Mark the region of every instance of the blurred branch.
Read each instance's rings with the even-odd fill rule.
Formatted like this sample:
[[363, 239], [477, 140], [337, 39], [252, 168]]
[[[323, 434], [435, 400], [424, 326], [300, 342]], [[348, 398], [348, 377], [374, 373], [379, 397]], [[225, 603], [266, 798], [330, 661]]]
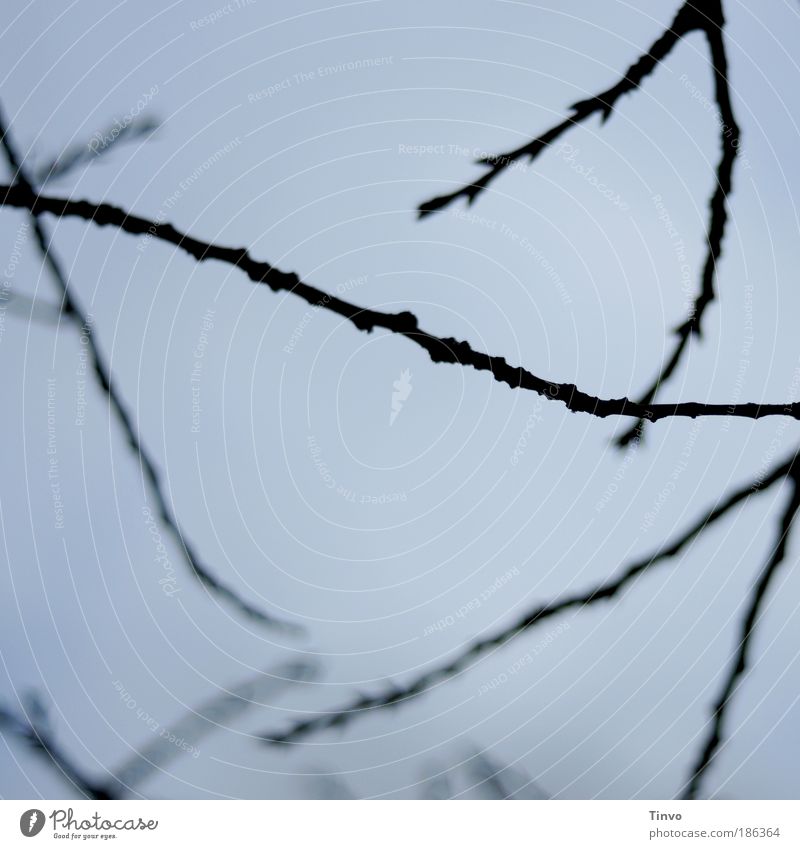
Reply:
[[[151, 134], [161, 125], [155, 120], [150, 118], [134, 119], [128, 124], [113, 124], [95, 135], [90, 142], [73, 145], [56, 158], [35, 170], [32, 181], [41, 188], [48, 182], [65, 176], [82, 164], [91, 163], [106, 155], [116, 148], [120, 143], [133, 141], [137, 138]], [[98, 143], [98, 138], [103, 141]]]
[[[709, 222], [707, 234], [707, 251], [701, 279], [701, 287], [686, 321], [676, 329], [677, 339], [673, 353], [650, 386], [640, 397], [640, 403], [649, 403], [653, 401], [661, 385], [670, 378], [681, 360], [692, 334], [702, 335], [702, 320], [706, 307], [716, 299], [715, 278], [728, 218], [727, 199], [732, 190], [732, 175], [740, 140], [740, 131], [734, 115], [728, 78], [728, 65], [723, 33], [724, 21], [721, 6], [716, 2], [717, 9], [715, 17], [709, 19], [703, 28], [708, 40], [714, 77], [715, 99], [719, 109], [721, 155], [715, 174], [715, 188], [709, 204]], [[642, 435], [646, 420], [640, 419], [634, 426], [620, 436], [616, 441], [621, 448]]]
[[636, 60], [617, 83], [599, 94], [571, 106], [572, 114], [536, 138], [513, 150], [479, 160], [477, 163], [491, 166], [483, 176], [451, 193], [434, 198], [420, 205], [418, 209], [419, 217], [423, 218], [448, 206], [462, 197], [470, 204], [502, 173], [521, 159], [526, 158], [531, 163], [549, 146], [575, 125], [599, 113], [603, 122], [609, 118], [620, 97], [638, 88], [643, 81], [671, 51], [680, 39], [697, 29], [708, 30], [709, 24], [720, 5], [718, 0], [690, 0], [681, 7], [672, 23], [653, 44], [648, 51]]
[[781, 518], [772, 553], [752, 590], [742, 625], [735, 661], [729, 671], [718, 700], [713, 708], [706, 742], [692, 770], [690, 778], [685, 786], [684, 799], [696, 798], [703, 776], [712, 764], [722, 744], [727, 715], [739, 682], [748, 670], [752, 639], [760, 620], [763, 605], [769, 589], [785, 558], [787, 543], [800, 506], [800, 490], [799, 469], [795, 467], [789, 477], [792, 485], [790, 499]]
[[[419, 207], [420, 218], [441, 210], [463, 196], [471, 204], [497, 176], [523, 157], [532, 162], [544, 150], [575, 124], [599, 112], [603, 123], [609, 118], [619, 98], [639, 87], [641, 83], [671, 51], [678, 41], [696, 29], [704, 32], [708, 41], [714, 78], [715, 99], [720, 111], [720, 131], [722, 152], [715, 174], [715, 189], [709, 204], [710, 216], [707, 238], [707, 252], [701, 279], [701, 289], [694, 302], [689, 316], [676, 330], [677, 340], [673, 351], [653, 382], [639, 398], [638, 403], [644, 405], [652, 404], [661, 385], [670, 378], [681, 361], [693, 334], [701, 335], [703, 316], [707, 306], [715, 300], [715, 277], [728, 217], [726, 200], [732, 189], [732, 173], [740, 138], [740, 131], [733, 112], [728, 76], [728, 65], [723, 33], [725, 22], [720, 0], [691, 0], [681, 7], [672, 24], [656, 41], [649, 50], [631, 66], [620, 81], [609, 89], [572, 107], [573, 114], [535, 139], [512, 151], [494, 156], [482, 162], [493, 166], [480, 179], [449, 194], [432, 199]], [[625, 446], [633, 440], [641, 438], [647, 418], [642, 417], [616, 440], [618, 446]]]
[[663, 404], [640, 404], [627, 398], [603, 399], [584, 392], [573, 384], [552, 382], [522, 368], [509, 365], [505, 359], [473, 350], [468, 342], [435, 336], [419, 328], [417, 318], [412, 312], [389, 313], [359, 307], [301, 281], [297, 274], [283, 271], [264, 261], [255, 260], [246, 248], [225, 247], [197, 239], [176, 229], [173, 225], [144, 219], [113, 205], [37, 195], [30, 185], [19, 184], [12, 186], [0, 185], [0, 206], [26, 209], [37, 215], [47, 212], [60, 217], [77, 217], [100, 226], [113, 226], [133, 235], [146, 235], [179, 247], [199, 262], [217, 260], [238, 267], [256, 284], [266, 284], [273, 291], [288, 291], [318, 309], [324, 309], [347, 319], [360, 330], [368, 332], [381, 328], [403, 336], [424, 349], [435, 363], [457, 364], [488, 372], [499, 382], [538, 393], [550, 400], [563, 402], [570, 411], [586, 413], [597, 417], [624, 416], [654, 421], [669, 417], [730, 416], [757, 419], [768, 416], [788, 416], [800, 419], [800, 402], [763, 404], [751, 403], [730, 405], [690, 402]]
[[312, 716], [293, 725], [283, 733], [265, 733], [261, 736], [266, 744], [279, 744], [295, 743], [305, 736], [322, 730], [344, 726], [376, 709], [399, 705], [426, 693], [435, 685], [450, 679], [471, 666], [472, 662], [492, 649], [504, 646], [511, 640], [544, 621], [574, 608], [581, 608], [616, 597], [640, 576], [661, 562], [675, 556], [708, 527], [755, 493], [764, 491], [778, 481], [784, 479], [792, 470], [796, 454], [775, 467], [765, 475], [728, 494], [724, 501], [707, 512], [681, 535], [652, 554], [628, 566], [620, 575], [587, 591], [557, 598], [528, 611], [512, 625], [493, 635], [476, 640], [446, 665], [428, 671], [407, 684], [375, 696], [363, 696], [337, 710]]
[[[98, 346], [91, 320], [73, 297], [67, 274], [52, 248], [51, 236], [40, 219], [41, 211], [30, 207], [36, 241], [46, 264], [50, 268], [61, 298], [61, 310], [85, 336], [97, 383], [107, 396], [131, 448], [139, 459], [141, 471], [149, 484], [161, 519], [174, 539], [190, 571], [210, 592], [227, 601], [240, 612], [260, 624], [285, 630], [299, 631], [299, 627], [281, 620], [253, 605], [220, 581], [202, 561], [193, 546], [184, 536], [169, 502], [154, 459], [143, 445], [131, 414], [128, 410]], [[15, 188], [28, 196], [35, 196], [36, 192], [12, 141], [4, 116], [0, 112], [0, 142], [16, 183]]]
[[46, 715], [40, 703], [35, 697], [31, 697], [28, 705], [23, 708], [21, 714], [0, 706], [0, 728], [4, 729], [13, 737], [21, 740], [46, 759], [49, 764], [68, 782], [86, 798], [100, 800], [117, 798], [105, 787], [97, 784], [88, 779], [55, 742], [47, 723]]

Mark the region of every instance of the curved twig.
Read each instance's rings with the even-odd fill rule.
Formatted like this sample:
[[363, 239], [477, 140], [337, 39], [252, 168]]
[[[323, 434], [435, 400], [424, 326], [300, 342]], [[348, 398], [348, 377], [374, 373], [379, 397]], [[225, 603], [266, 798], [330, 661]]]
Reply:
[[603, 123], [609, 118], [617, 102], [621, 96], [638, 88], [641, 83], [671, 51], [680, 39], [696, 29], [706, 29], [710, 14], [719, 4], [718, 0], [690, 0], [681, 7], [672, 23], [653, 44], [648, 51], [635, 61], [616, 84], [597, 95], [574, 104], [571, 108], [572, 114], [536, 138], [511, 151], [478, 160], [478, 164], [490, 165], [489, 170], [478, 179], [448, 194], [434, 198], [421, 204], [418, 209], [420, 219], [445, 208], [460, 198], [465, 198], [470, 205], [500, 174], [524, 157], [531, 163], [549, 146], [575, 125], [599, 112]]
[[317, 308], [327, 310], [348, 320], [358, 329], [367, 332], [380, 328], [405, 337], [425, 350], [433, 362], [456, 364], [491, 373], [494, 379], [511, 387], [533, 391], [551, 400], [563, 402], [570, 411], [590, 414], [597, 417], [624, 416], [652, 421], [673, 417], [730, 416], [757, 419], [769, 416], [787, 416], [800, 419], [800, 402], [776, 403], [715, 404], [696, 402], [641, 404], [625, 397], [606, 399], [586, 393], [573, 384], [550, 381], [520, 367], [511, 366], [505, 359], [474, 350], [468, 342], [434, 335], [419, 328], [417, 316], [410, 312], [390, 313], [359, 307], [301, 281], [297, 274], [280, 270], [267, 262], [254, 259], [246, 248], [226, 247], [203, 241], [177, 230], [173, 225], [141, 218], [113, 205], [38, 195], [25, 185], [0, 185], [0, 206], [28, 209], [35, 214], [47, 212], [60, 217], [77, 217], [100, 226], [114, 226], [132, 235], [148, 235], [181, 248], [198, 261], [217, 260], [240, 268], [254, 283], [268, 285], [274, 292], [287, 291]]

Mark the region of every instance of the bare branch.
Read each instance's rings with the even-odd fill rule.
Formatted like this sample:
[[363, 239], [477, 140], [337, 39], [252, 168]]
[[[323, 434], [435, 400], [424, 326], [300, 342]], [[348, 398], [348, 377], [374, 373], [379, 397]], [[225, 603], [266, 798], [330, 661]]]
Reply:
[[648, 51], [636, 60], [617, 83], [608, 89], [571, 107], [572, 114], [536, 138], [511, 151], [493, 156], [477, 163], [492, 166], [483, 176], [451, 193], [434, 198], [420, 205], [418, 211], [420, 219], [444, 208], [462, 197], [470, 204], [502, 173], [519, 160], [525, 158], [531, 163], [549, 146], [575, 125], [599, 112], [604, 123], [609, 118], [620, 97], [638, 88], [641, 83], [671, 51], [680, 39], [696, 29], [706, 29], [709, 15], [709, 7], [719, 7], [719, 0], [691, 0], [681, 7], [672, 23], [653, 44]]
[[720, 695], [712, 710], [706, 742], [685, 786], [684, 799], [696, 799], [704, 775], [712, 764], [722, 744], [728, 711], [740, 680], [746, 673], [749, 663], [752, 639], [760, 620], [761, 610], [772, 582], [785, 558], [787, 542], [800, 506], [800, 483], [798, 479], [798, 469], [793, 469], [789, 477], [792, 487], [789, 501], [781, 518], [776, 541], [769, 559], [752, 591], [740, 634], [736, 656], [727, 676]]
[[[184, 536], [169, 502], [155, 461], [143, 444], [132, 416], [129, 412], [98, 346], [92, 324], [73, 296], [66, 271], [52, 249], [51, 238], [40, 218], [41, 210], [30, 209], [36, 240], [45, 262], [51, 271], [61, 297], [61, 308], [85, 337], [94, 372], [98, 385], [105, 392], [132, 449], [139, 459], [141, 470], [150, 486], [160, 518], [175, 541], [187, 566], [204, 587], [228, 602], [241, 613], [263, 625], [297, 633], [299, 626], [284, 621], [256, 607], [220, 581], [202, 561], [193, 546]], [[10, 167], [17, 182], [16, 188], [28, 196], [35, 195], [35, 190], [11, 139], [4, 117], [0, 113], [0, 140]]]
[[19, 739], [45, 758], [50, 765], [68, 782], [86, 798], [100, 800], [117, 798], [105, 787], [90, 780], [57, 745], [47, 725], [46, 715], [37, 699], [32, 699], [28, 705], [23, 708], [20, 714], [0, 706], [0, 727], [5, 728], [12, 737]]
[[[87, 142], [71, 146], [56, 158], [36, 169], [34, 180], [37, 185], [42, 186], [48, 182], [65, 176], [81, 165], [93, 162], [106, 155], [117, 147], [120, 143], [132, 141], [137, 138], [151, 134], [159, 127], [159, 123], [152, 118], [144, 118], [121, 125], [111, 125]], [[97, 142], [98, 137], [103, 142]]]
[[[687, 348], [690, 337], [695, 334], [699, 337], [702, 333], [702, 320], [706, 307], [716, 299], [715, 278], [728, 218], [727, 199], [732, 190], [732, 175], [740, 140], [740, 131], [734, 115], [728, 78], [728, 65], [723, 33], [724, 21], [720, 5], [717, 18], [710, 19], [704, 27], [709, 46], [714, 77], [715, 99], [719, 109], [721, 156], [715, 174], [715, 188], [709, 204], [709, 223], [707, 235], [707, 251], [701, 279], [701, 287], [686, 321], [676, 329], [677, 340], [672, 354], [648, 389], [640, 397], [641, 404], [653, 402], [661, 385], [671, 377]], [[642, 436], [646, 421], [642, 419], [617, 439], [617, 444], [621, 447]]]
[[198, 261], [217, 260], [240, 268], [255, 283], [268, 285], [274, 292], [287, 291], [317, 308], [327, 310], [348, 320], [360, 330], [367, 332], [380, 328], [405, 337], [425, 350], [433, 362], [455, 364], [490, 372], [494, 379], [511, 387], [533, 391], [553, 401], [560, 401], [571, 411], [585, 413], [598, 417], [624, 416], [653, 421], [671, 417], [730, 416], [757, 419], [769, 416], [787, 416], [800, 419], [800, 402], [776, 403], [715, 404], [696, 402], [640, 404], [627, 398], [602, 399], [584, 392], [573, 384], [552, 382], [520, 367], [511, 366], [505, 359], [476, 351], [466, 342], [447, 337], [438, 337], [419, 328], [417, 316], [410, 312], [390, 313], [359, 307], [301, 281], [296, 274], [277, 269], [268, 262], [255, 260], [246, 248], [232, 248], [205, 242], [181, 232], [172, 225], [138, 217], [110, 204], [71, 200], [38, 195], [27, 185], [0, 185], [0, 206], [28, 209], [36, 215], [47, 212], [60, 217], [77, 217], [100, 226], [114, 226], [130, 234], [150, 236], [181, 248]]
[[676, 555], [708, 527], [755, 493], [763, 491], [792, 472], [797, 455], [793, 455], [765, 475], [730, 493], [725, 500], [707, 512], [677, 539], [658, 549], [655, 553], [632, 564], [616, 577], [585, 592], [560, 597], [536, 607], [525, 614], [513, 624], [492, 636], [480, 638], [467, 647], [445, 666], [430, 670], [407, 684], [375, 696], [362, 696], [344, 707], [328, 713], [318, 714], [294, 724], [284, 733], [264, 733], [261, 738], [268, 744], [294, 743], [312, 733], [326, 729], [344, 726], [373, 710], [400, 704], [424, 694], [437, 684], [444, 682], [470, 667], [473, 661], [492, 649], [503, 646], [517, 636], [544, 621], [573, 608], [583, 608], [589, 605], [616, 597], [642, 574], [652, 569], [655, 565]]

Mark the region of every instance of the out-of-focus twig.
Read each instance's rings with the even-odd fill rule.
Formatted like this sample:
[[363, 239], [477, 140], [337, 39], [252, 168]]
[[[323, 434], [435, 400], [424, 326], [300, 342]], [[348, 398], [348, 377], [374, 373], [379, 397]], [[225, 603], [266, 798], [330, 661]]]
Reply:
[[91, 780], [73, 762], [55, 741], [51, 731], [47, 725], [46, 716], [38, 700], [33, 699], [19, 711], [13, 711], [0, 705], [0, 727], [14, 738], [21, 740], [46, 759], [53, 768], [85, 798], [101, 800], [117, 798], [108, 788]]
[[796, 455], [792, 455], [789, 459], [773, 468], [766, 474], [732, 492], [723, 500], [705, 513], [683, 533], [651, 554], [631, 564], [619, 575], [586, 591], [563, 595], [535, 607], [509, 626], [490, 636], [480, 638], [469, 645], [444, 666], [433, 668], [404, 685], [374, 696], [361, 696], [344, 707], [329, 712], [316, 714], [293, 725], [283, 732], [265, 732], [261, 737], [266, 744], [292, 744], [313, 733], [332, 728], [342, 727], [385, 707], [398, 706], [426, 693], [436, 685], [450, 679], [469, 668], [475, 660], [493, 649], [500, 647], [544, 621], [572, 609], [581, 609], [593, 604], [615, 598], [632, 585], [643, 573], [651, 571], [657, 564], [675, 556], [708, 527], [755, 493], [762, 492], [778, 481], [783, 480], [793, 469]]
[[[715, 174], [715, 187], [709, 203], [709, 223], [706, 238], [706, 255], [702, 273], [700, 290], [693, 303], [689, 316], [675, 331], [677, 338], [673, 352], [652, 383], [639, 398], [640, 403], [648, 403], [654, 400], [659, 389], [672, 375], [682, 359], [691, 338], [702, 336], [702, 320], [706, 309], [716, 298], [715, 281], [728, 219], [727, 200], [732, 190], [733, 169], [740, 142], [740, 130], [734, 114], [728, 76], [728, 64], [724, 39], [724, 21], [721, 5], [716, 2], [708, 5], [715, 7], [715, 14], [703, 27], [709, 46], [714, 79], [715, 98], [719, 111], [721, 154]], [[615, 441], [621, 448], [642, 436], [646, 422], [642, 418]]]
[[531, 163], [548, 147], [571, 128], [595, 114], [600, 114], [603, 123], [609, 118], [620, 97], [638, 88], [642, 82], [672, 50], [681, 38], [698, 29], [705, 29], [711, 14], [715, 13], [718, 0], [690, 0], [682, 6], [671, 24], [659, 37], [648, 50], [631, 65], [620, 80], [608, 89], [594, 96], [574, 104], [571, 108], [571, 114], [541, 135], [513, 150], [481, 159], [478, 163], [491, 166], [480, 178], [448, 194], [431, 199], [421, 204], [418, 209], [419, 218], [423, 218], [445, 208], [462, 197], [471, 203], [501, 174], [520, 160], [526, 159]]
[[706, 741], [692, 770], [684, 791], [684, 798], [691, 799], [696, 798], [704, 775], [711, 766], [722, 745], [728, 712], [739, 683], [749, 667], [752, 639], [757, 629], [768, 592], [785, 558], [787, 545], [800, 505], [800, 469], [794, 468], [788, 478], [791, 482], [790, 498], [780, 520], [776, 539], [769, 558], [750, 594], [742, 624], [734, 661], [725, 677], [721, 693], [712, 710]]

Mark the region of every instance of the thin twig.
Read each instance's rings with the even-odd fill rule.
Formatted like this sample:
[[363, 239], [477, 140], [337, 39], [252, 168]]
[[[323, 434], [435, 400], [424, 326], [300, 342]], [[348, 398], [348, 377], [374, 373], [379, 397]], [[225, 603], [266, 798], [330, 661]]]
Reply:
[[641, 404], [625, 397], [605, 399], [587, 393], [570, 383], [557, 383], [538, 376], [520, 367], [511, 366], [505, 359], [474, 350], [468, 342], [434, 335], [419, 328], [417, 316], [410, 312], [390, 313], [359, 307], [301, 281], [297, 274], [280, 270], [267, 262], [254, 259], [246, 248], [232, 248], [209, 243], [183, 233], [168, 223], [161, 223], [132, 215], [123, 209], [106, 203], [96, 203], [37, 195], [29, 186], [19, 185], [0, 185], [0, 206], [26, 209], [38, 214], [47, 212], [60, 217], [77, 217], [100, 226], [114, 226], [132, 235], [146, 235], [179, 247], [199, 262], [217, 260], [240, 268], [254, 283], [268, 285], [274, 292], [287, 291], [319, 309], [324, 309], [347, 319], [359, 330], [367, 332], [380, 328], [405, 337], [425, 350], [434, 363], [456, 364], [490, 372], [494, 379], [511, 387], [533, 391], [553, 401], [560, 401], [572, 412], [586, 413], [600, 418], [623, 416], [652, 421], [673, 417], [728, 416], [757, 419], [769, 416], [787, 416], [800, 419], [800, 402], [774, 403], [717, 404], [694, 402]]
[[121, 143], [132, 141], [137, 138], [153, 133], [159, 126], [158, 122], [150, 118], [144, 118], [121, 126], [112, 125], [96, 135], [104, 141], [93, 148], [92, 141], [74, 145], [70, 147], [55, 159], [46, 163], [36, 170], [34, 177], [36, 184], [41, 187], [49, 181], [64, 177], [82, 164], [92, 163], [105, 156], [113, 150]]
[[[86, 341], [97, 383], [107, 396], [132, 450], [137, 456], [156, 503], [158, 514], [176, 543], [186, 564], [202, 585], [219, 597], [226, 600], [241, 613], [263, 625], [287, 631], [300, 631], [299, 626], [266, 613], [220, 581], [202, 561], [194, 547], [186, 538], [170, 505], [155, 461], [141, 441], [133, 416], [128, 410], [98, 346], [91, 321], [73, 297], [67, 274], [52, 248], [51, 237], [40, 218], [41, 211], [30, 208], [37, 243], [45, 262], [50, 269], [59, 291], [62, 311], [81, 331]], [[28, 196], [35, 195], [35, 190], [11, 138], [7, 123], [0, 112], [0, 141], [13, 175], [17, 181], [16, 188]]]
[[368, 714], [373, 710], [404, 703], [427, 692], [435, 685], [450, 679], [471, 666], [472, 662], [492, 649], [503, 646], [514, 638], [542, 622], [573, 608], [580, 608], [616, 597], [639, 576], [660, 562], [672, 558], [707, 528], [752, 494], [764, 491], [777, 481], [784, 479], [792, 470], [797, 455], [792, 456], [765, 475], [730, 493], [723, 502], [707, 512], [679, 537], [650, 555], [630, 565], [618, 576], [587, 591], [556, 599], [541, 605], [526, 613], [513, 624], [492, 636], [480, 638], [463, 650], [445, 666], [432, 669], [407, 684], [374, 696], [362, 696], [344, 707], [327, 713], [318, 714], [296, 723], [283, 733], [266, 733], [260, 736], [268, 744], [294, 743], [309, 734], [329, 728], [340, 727]]
[[[700, 290], [685, 321], [675, 331], [677, 339], [673, 352], [653, 382], [639, 399], [642, 404], [654, 401], [660, 386], [670, 378], [681, 360], [693, 335], [702, 336], [702, 319], [706, 308], [716, 297], [715, 280], [728, 218], [727, 200], [732, 190], [732, 175], [740, 140], [740, 131], [734, 115], [728, 78], [728, 66], [723, 29], [725, 23], [720, 4], [717, 16], [709, 19], [703, 28], [708, 41], [714, 77], [715, 100], [719, 108], [721, 155], [715, 174], [715, 188], [709, 204], [709, 223], [707, 235], [707, 251], [702, 273]], [[641, 438], [646, 422], [642, 419], [615, 440], [620, 447], [628, 445], [632, 440]]]
[[695, 764], [692, 769], [690, 778], [685, 786], [684, 799], [696, 799], [704, 775], [712, 764], [723, 742], [727, 714], [741, 678], [745, 675], [749, 665], [752, 639], [760, 620], [762, 609], [769, 589], [785, 558], [787, 542], [800, 506], [800, 483], [798, 479], [798, 470], [794, 469], [789, 476], [792, 486], [790, 498], [780, 521], [777, 538], [770, 557], [752, 590], [740, 634], [735, 660], [726, 677], [720, 696], [715, 704], [710, 718], [707, 739]]
[[31, 705], [23, 709], [22, 716], [0, 706], [0, 726], [28, 745], [36, 752], [43, 756], [59, 775], [71, 784], [85, 797], [89, 799], [103, 800], [117, 798], [108, 788], [89, 779], [72, 761], [55, 742], [45, 722], [30, 715], [35, 712], [42, 713], [41, 710], [34, 711]]
[[572, 114], [536, 138], [511, 151], [478, 160], [478, 164], [490, 165], [489, 170], [478, 179], [448, 194], [434, 198], [420, 205], [418, 209], [419, 218], [423, 218], [448, 206], [460, 198], [465, 198], [470, 205], [501, 173], [525, 157], [531, 163], [549, 146], [575, 125], [599, 112], [603, 123], [608, 119], [621, 96], [638, 88], [641, 83], [671, 51], [680, 39], [697, 29], [705, 29], [709, 18], [708, 7], [719, 6], [718, 0], [691, 0], [681, 7], [672, 23], [653, 44], [648, 51], [635, 61], [616, 84], [597, 95], [574, 104], [571, 108]]

